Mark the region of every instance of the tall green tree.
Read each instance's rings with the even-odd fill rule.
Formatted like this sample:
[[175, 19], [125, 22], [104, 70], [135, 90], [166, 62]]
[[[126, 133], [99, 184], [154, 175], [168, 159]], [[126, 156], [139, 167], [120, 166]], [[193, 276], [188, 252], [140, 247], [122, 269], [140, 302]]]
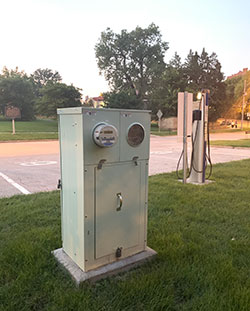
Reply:
[[226, 108], [224, 104], [225, 92], [225, 87], [223, 83], [224, 76], [221, 70], [221, 65], [215, 53], [211, 53], [210, 55], [203, 49], [200, 55], [196, 52], [190, 51], [187, 57], [183, 66], [183, 70], [184, 76], [187, 82], [187, 90], [196, 94], [203, 89], [210, 89], [210, 102], [209, 109], [210, 107], [209, 115], [211, 121], [216, 120], [223, 112]]
[[152, 98], [150, 99], [153, 115], [156, 115], [157, 111], [160, 109], [165, 117], [176, 116], [177, 114], [177, 106], [178, 92], [186, 91], [185, 90], [187, 83], [184, 77], [183, 71], [183, 67], [180, 56], [176, 53], [167, 65], [165, 70], [162, 75], [157, 87], [152, 95]]
[[31, 74], [31, 77], [36, 85], [40, 88], [44, 86], [48, 83], [57, 83], [62, 81], [62, 78], [58, 71], [54, 71], [54, 73], [51, 69], [45, 68], [47, 69], [43, 69], [39, 68], [40, 69], [35, 70], [33, 74]]
[[62, 78], [58, 71], [54, 71], [48, 68], [44, 69], [38, 68], [40, 69], [35, 70], [33, 74], [31, 74], [30, 78], [34, 86], [35, 94], [36, 98], [35, 103], [35, 109], [36, 113], [40, 114], [39, 106], [40, 108], [41, 97], [43, 96], [43, 92], [42, 91], [44, 87], [49, 84], [53, 84], [58, 83], [62, 81]]
[[18, 66], [15, 67], [15, 69], [8, 69], [5, 65], [2, 70], [2, 75], [1, 73], [0, 77], [4, 78], [17, 77], [27, 78], [28, 80], [28, 77], [26, 73], [23, 70], [21, 71], [20, 72]]
[[130, 109], [142, 109], [143, 107], [143, 102], [142, 100], [137, 98], [137, 96], [132, 94], [127, 94], [129, 93], [125, 91], [121, 91], [117, 93], [113, 92], [108, 92], [103, 94], [104, 98], [104, 102], [107, 108], [111, 108]]
[[72, 85], [69, 86], [63, 83], [49, 83], [41, 89], [41, 97], [37, 101], [37, 113], [45, 116], [49, 116], [56, 117], [57, 113], [57, 108], [75, 107], [81, 105], [81, 96], [80, 89], [76, 88]]
[[241, 119], [242, 112], [242, 108], [245, 80], [246, 82], [245, 104], [244, 111], [244, 118], [249, 120], [249, 116], [246, 114], [250, 112], [250, 71], [248, 71], [245, 75], [241, 76], [236, 76], [232, 78], [227, 79], [224, 83], [226, 91], [225, 104], [227, 108], [227, 109], [223, 115], [223, 117], [228, 118], [232, 118]]
[[104, 74], [105, 79], [108, 81], [112, 91], [117, 94], [122, 91], [127, 93], [129, 100], [134, 96], [137, 98], [142, 100], [148, 96], [152, 92], [159, 81], [165, 69], [164, 56], [168, 48], [168, 43], [163, 41], [159, 28], [154, 24], [150, 24], [148, 28], [135, 27], [137, 28], [129, 33], [127, 30], [122, 30], [120, 34], [116, 34], [109, 28], [105, 31], [101, 33], [101, 37], [95, 47], [97, 62], [101, 74]]
[[199, 63], [199, 58], [198, 51], [194, 52], [190, 50], [183, 65], [184, 76], [187, 82], [188, 86], [188, 90], [191, 92], [195, 92], [199, 91], [201, 87], [200, 84], [201, 79], [202, 75], [202, 70]]
[[[239, 112], [236, 107], [234, 107], [238, 99], [243, 93], [243, 88], [244, 82], [241, 77], [236, 77], [229, 79], [224, 82], [225, 88], [225, 99], [224, 101], [227, 108], [228, 109], [224, 112], [223, 116], [227, 118], [240, 118]], [[242, 92], [239, 92], [239, 88], [240, 90]]]
[[34, 88], [32, 83], [24, 72], [19, 72], [17, 66], [15, 70], [8, 70], [5, 66], [2, 72], [2, 75], [0, 75], [0, 110], [2, 114], [4, 114], [6, 106], [10, 105], [16, 107], [18, 107], [21, 111], [21, 116], [22, 120], [30, 120], [34, 119], [34, 105], [35, 99]]

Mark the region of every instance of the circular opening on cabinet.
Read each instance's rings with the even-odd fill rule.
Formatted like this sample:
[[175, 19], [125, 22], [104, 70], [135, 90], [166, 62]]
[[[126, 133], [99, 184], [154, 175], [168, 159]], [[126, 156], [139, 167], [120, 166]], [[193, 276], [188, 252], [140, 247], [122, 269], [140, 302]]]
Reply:
[[145, 135], [145, 131], [142, 125], [138, 123], [134, 123], [136, 124], [133, 124], [129, 127], [127, 137], [128, 144], [133, 147], [135, 147], [139, 145], [143, 142]]

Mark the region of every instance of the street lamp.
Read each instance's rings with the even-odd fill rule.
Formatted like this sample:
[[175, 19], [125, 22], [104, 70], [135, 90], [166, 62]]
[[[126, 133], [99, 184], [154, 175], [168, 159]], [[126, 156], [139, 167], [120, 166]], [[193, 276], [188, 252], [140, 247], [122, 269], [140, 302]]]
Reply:
[[200, 100], [201, 100], [202, 96], [202, 94], [203, 93], [199, 92], [197, 94], [197, 99]]

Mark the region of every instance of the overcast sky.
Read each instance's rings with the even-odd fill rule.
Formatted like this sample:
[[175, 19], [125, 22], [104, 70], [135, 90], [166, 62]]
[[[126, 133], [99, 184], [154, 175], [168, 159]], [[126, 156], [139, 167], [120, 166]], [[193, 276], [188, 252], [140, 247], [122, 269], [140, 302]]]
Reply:
[[61, 0], [0, 0], [0, 32], [1, 36], [0, 59], [0, 70], [5, 66], [11, 70], [17, 66], [29, 74], [39, 68], [48, 68], [59, 71], [65, 83], [71, 83], [82, 89], [83, 96], [97, 96], [102, 92], [108, 90], [108, 86], [104, 78], [99, 73], [95, 57], [94, 47], [98, 40], [102, 31], [109, 27], [115, 32], [120, 32], [122, 28], [130, 31], [138, 25], [144, 28], [153, 22], [160, 28], [164, 41], [169, 42], [169, 49], [166, 54], [166, 62], [170, 59], [176, 51], [184, 60], [190, 49], [200, 52], [204, 46], [209, 54], [215, 51], [222, 66], [222, 70], [226, 76], [237, 72], [245, 67], [250, 68], [250, 0], [150, 0]]

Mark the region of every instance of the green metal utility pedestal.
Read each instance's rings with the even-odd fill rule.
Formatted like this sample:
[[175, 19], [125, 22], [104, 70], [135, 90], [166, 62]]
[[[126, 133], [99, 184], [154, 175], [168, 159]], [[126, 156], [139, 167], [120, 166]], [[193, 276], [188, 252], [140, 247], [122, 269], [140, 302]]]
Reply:
[[146, 250], [147, 246], [147, 212], [149, 143], [150, 133], [150, 111], [110, 109], [99, 109], [80, 107], [72, 108], [58, 109], [59, 123], [61, 174], [61, 208], [62, 230], [62, 250], [85, 272], [123, 259]]

